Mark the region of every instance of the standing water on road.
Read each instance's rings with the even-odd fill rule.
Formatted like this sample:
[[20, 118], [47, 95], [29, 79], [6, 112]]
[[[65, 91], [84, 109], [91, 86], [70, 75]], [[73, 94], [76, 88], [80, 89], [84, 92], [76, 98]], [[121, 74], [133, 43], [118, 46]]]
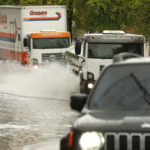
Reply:
[[41, 68], [37, 70], [32, 69], [21, 65], [17, 63], [7, 62], [0, 61], [0, 150], [21, 150], [25, 146], [51, 140], [52, 139], [58, 139], [64, 135], [78, 114], [71, 110], [69, 106], [69, 99], [70, 95], [74, 92], [78, 92], [79, 79], [68, 69], [58, 64], [52, 64], [46, 67]]

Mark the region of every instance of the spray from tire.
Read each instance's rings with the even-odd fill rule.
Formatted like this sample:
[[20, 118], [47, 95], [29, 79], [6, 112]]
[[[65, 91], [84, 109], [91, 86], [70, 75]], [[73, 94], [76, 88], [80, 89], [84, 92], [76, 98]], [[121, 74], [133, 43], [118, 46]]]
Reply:
[[4, 61], [0, 61], [0, 92], [2, 93], [6, 93], [23, 96], [32, 97], [52, 98], [65, 99], [69, 99], [70, 95], [75, 92], [78, 92], [79, 87], [79, 79], [76, 75], [72, 73], [72, 71], [64, 66], [59, 64], [60, 63], [53, 63], [41, 68], [37, 69], [31, 68], [32, 67], [23, 66], [20, 64], [16, 62]]

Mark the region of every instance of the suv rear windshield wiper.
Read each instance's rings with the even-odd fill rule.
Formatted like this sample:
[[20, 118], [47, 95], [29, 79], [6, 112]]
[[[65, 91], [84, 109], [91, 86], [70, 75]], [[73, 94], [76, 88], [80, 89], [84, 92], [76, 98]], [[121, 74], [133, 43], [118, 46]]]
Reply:
[[144, 99], [146, 102], [147, 103], [150, 105], [150, 95], [146, 88], [142, 85], [138, 78], [136, 77], [134, 73], [131, 73], [130, 75], [135, 82], [143, 92], [144, 94]]

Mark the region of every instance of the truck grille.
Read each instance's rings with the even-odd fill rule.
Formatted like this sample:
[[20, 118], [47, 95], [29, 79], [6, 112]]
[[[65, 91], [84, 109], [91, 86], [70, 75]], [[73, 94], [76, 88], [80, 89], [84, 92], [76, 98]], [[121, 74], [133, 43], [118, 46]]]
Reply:
[[127, 133], [118, 134], [108, 133], [110, 134], [105, 134], [105, 138], [106, 142], [104, 148], [104, 150], [150, 150], [150, 134], [125, 134]]
[[61, 53], [49, 53], [51, 54], [47, 53], [46, 54], [42, 54], [42, 62], [45, 63], [55, 62], [56, 61], [57, 62], [62, 60], [63, 58], [63, 54]]

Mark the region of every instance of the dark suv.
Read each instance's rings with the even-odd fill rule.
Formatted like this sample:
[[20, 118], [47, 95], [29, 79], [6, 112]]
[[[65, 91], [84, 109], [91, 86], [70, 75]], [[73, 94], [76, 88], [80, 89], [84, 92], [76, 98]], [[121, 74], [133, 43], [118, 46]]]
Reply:
[[78, 94], [72, 95], [71, 100], [71, 108], [82, 112], [80, 116], [75, 122], [70, 132], [66, 136], [61, 139], [60, 146], [60, 150], [150, 150], [150, 58], [136, 58], [121, 62], [115, 63], [110, 65], [104, 69], [95, 86], [95, 87], [88, 97], [84, 94]]

